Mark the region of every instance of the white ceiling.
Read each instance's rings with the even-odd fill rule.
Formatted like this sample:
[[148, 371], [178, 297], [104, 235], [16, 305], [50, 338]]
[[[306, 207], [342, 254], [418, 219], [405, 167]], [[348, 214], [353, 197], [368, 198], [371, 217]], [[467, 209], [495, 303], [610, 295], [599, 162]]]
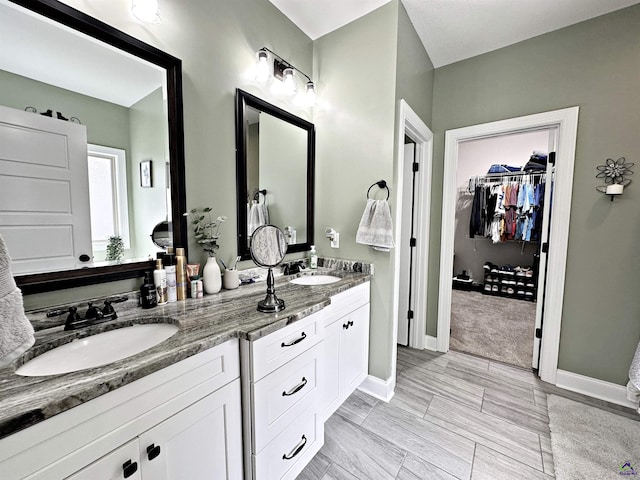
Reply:
[[[439, 67], [500, 48], [638, 3], [640, 0], [402, 0], [416, 30], [435, 67]], [[368, 13], [390, 0], [269, 0], [311, 38], [316, 39]]]
[[11, 45], [11, 48], [0, 48], [0, 70], [4, 70], [52, 85], [123, 106], [129, 107], [166, 83], [166, 72], [161, 68], [55, 23], [4, 0], [0, 0], [0, 45]]

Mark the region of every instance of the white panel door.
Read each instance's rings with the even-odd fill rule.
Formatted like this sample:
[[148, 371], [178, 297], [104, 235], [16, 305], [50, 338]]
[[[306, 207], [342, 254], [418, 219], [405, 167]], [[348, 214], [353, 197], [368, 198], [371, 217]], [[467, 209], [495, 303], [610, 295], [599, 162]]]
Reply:
[[86, 128], [82, 125], [36, 114], [0, 106], [0, 233], [6, 241], [12, 260], [12, 272], [18, 274], [73, 268], [80, 264], [79, 257], [83, 255], [92, 256], [88, 181]]
[[341, 403], [359, 386], [366, 377], [368, 373], [369, 328], [369, 306], [368, 304], [359, 308], [339, 321], [342, 325], [343, 329], [340, 344], [340, 361]]
[[240, 379], [237, 379], [139, 436], [142, 480], [176, 480], [180, 479], [199, 480], [239, 480], [243, 478], [243, 466]]

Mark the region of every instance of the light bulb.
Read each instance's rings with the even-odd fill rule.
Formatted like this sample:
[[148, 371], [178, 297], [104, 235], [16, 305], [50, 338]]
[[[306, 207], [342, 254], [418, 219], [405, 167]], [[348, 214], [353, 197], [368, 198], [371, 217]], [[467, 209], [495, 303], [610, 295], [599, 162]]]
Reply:
[[296, 93], [296, 89], [294, 77], [294, 72], [292, 68], [286, 68], [283, 72], [283, 81], [285, 93], [289, 95], [293, 95]]
[[160, 23], [159, 5], [158, 0], [132, 0], [132, 12], [135, 17], [142, 22], [155, 24]]
[[308, 106], [312, 107], [316, 105], [316, 97], [315, 86], [313, 82], [312, 81], [308, 81], [306, 85], [306, 91], [305, 102]]
[[265, 83], [269, 80], [271, 76], [271, 72], [269, 66], [267, 50], [262, 49], [258, 51], [257, 57], [256, 74], [255, 78], [257, 82]]

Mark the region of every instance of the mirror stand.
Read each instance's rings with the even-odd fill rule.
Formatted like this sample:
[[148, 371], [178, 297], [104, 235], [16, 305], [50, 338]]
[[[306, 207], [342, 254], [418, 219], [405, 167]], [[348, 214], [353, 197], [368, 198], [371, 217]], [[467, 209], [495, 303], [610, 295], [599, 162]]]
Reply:
[[257, 310], [261, 312], [270, 313], [280, 312], [285, 309], [285, 303], [283, 299], [278, 299], [275, 293], [274, 282], [274, 277], [273, 272], [270, 266], [268, 270], [267, 281], [267, 292], [264, 300], [260, 301], [258, 304]]

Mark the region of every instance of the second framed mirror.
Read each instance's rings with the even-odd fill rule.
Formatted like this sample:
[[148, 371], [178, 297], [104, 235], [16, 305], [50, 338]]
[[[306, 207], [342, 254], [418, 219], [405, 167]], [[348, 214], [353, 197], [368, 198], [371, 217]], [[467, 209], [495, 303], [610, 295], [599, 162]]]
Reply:
[[309, 249], [313, 242], [314, 212], [315, 128], [313, 124], [238, 88], [236, 95], [237, 198], [238, 237], [238, 254], [244, 259], [250, 259], [250, 243], [253, 232], [262, 225], [270, 224], [275, 225], [284, 231], [288, 245], [288, 252], [301, 252]]

